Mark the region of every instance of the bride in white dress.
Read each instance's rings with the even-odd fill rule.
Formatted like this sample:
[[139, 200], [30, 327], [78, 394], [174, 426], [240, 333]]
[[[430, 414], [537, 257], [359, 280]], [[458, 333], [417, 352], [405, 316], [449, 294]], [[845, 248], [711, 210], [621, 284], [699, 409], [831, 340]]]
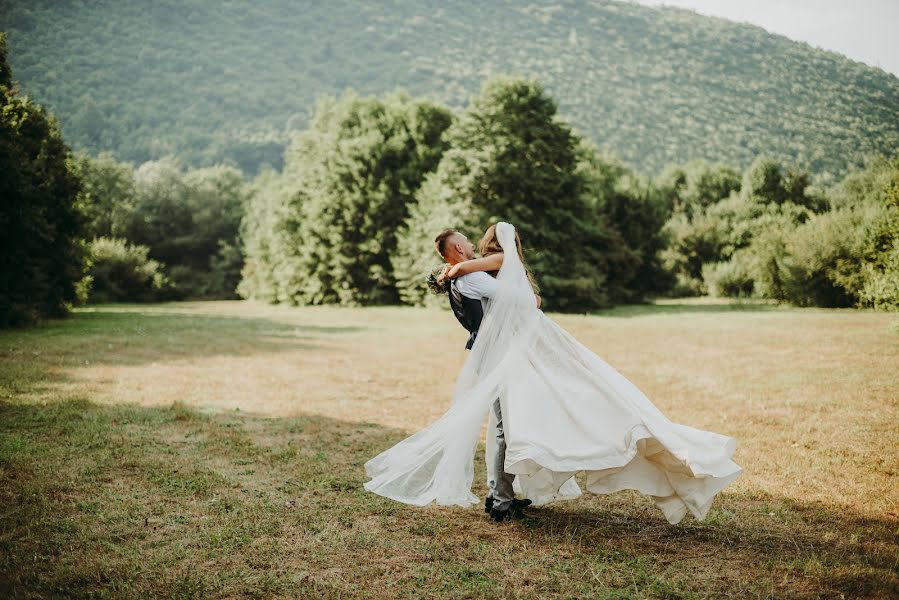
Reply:
[[531, 499], [535, 506], [579, 496], [582, 492], [573, 475], [584, 470], [586, 490], [602, 495], [629, 488], [651, 496], [670, 524], [679, 522], [689, 511], [697, 520], [705, 519], [715, 495], [743, 472], [731, 459], [737, 445], [734, 438], [672, 422], [662, 414], [640, 390], [536, 307], [533, 289], [519, 254], [514, 226], [498, 222], [495, 232], [504, 257], [497, 276], [497, 288], [487, 305], [475, 342], [455, 383], [452, 405], [437, 421], [367, 461], [365, 490], [419, 507], [428, 504], [471, 506], [481, 503], [471, 490], [474, 474], [474, 454], [484, 418], [488, 416], [487, 456], [491, 456], [495, 419], [490, 405], [499, 397], [506, 445], [505, 472], [516, 475], [513, 485], [518, 496]]

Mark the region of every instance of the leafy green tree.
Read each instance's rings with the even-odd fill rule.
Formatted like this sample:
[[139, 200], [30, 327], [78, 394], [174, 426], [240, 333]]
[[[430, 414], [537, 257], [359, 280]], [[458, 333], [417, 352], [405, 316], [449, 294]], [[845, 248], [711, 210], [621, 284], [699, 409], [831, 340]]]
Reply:
[[893, 257], [899, 243], [899, 206], [891, 199], [899, 170], [886, 159], [875, 160], [864, 170], [852, 174], [825, 196], [809, 191], [807, 175], [783, 170], [770, 160], [760, 159], [746, 173], [742, 192], [707, 209], [706, 215], [725, 215], [730, 205], [730, 218], [716, 230], [726, 233], [719, 250], [720, 260], [702, 265], [703, 282], [714, 295], [749, 295], [786, 301], [803, 306], [846, 307], [864, 304], [893, 309], [897, 295], [894, 283], [899, 280]]
[[557, 106], [537, 81], [506, 76], [489, 79], [462, 116], [445, 134], [451, 146], [421, 189], [393, 261], [404, 301], [416, 303], [422, 302], [425, 266], [437, 262], [432, 238], [445, 227], [457, 227], [476, 241], [489, 224], [504, 219], [518, 227], [529, 263], [537, 277], [548, 308], [555, 310], [586, 310], [603, 306], [623, 295], [622, 283], [631, 278], [636, 259], [617, 230], [607, 225], [586, 198], [587, 181], [578, 168], [578, 137], [557, 118]]
[[810, 178], [807, 172], [791, 168], [785, 171], [782, 166], [769, 157], [759, 156], [744, 173], [741, 190], [741, 194], [746, 198], [756, 203], [763, 204], [775, 204], [779, 205], [787, 202], [806, 208], [815, 212], [822, 212], [828, 208], [826, 199], [817, 197], [808, 193], [809, 189]]
[[191, 238], [193, 227], [192, 213], [189, 201], [189, 187], [185, 184], [180, 161], [172, 155], [156, 161], [149, 161], [142, 164], [135, 170], [135, 208], [125, 226], [125, 237], [132, 243], [149, 247], [151, 258], [168, 265], [180, 264], [187, 260], [196, 260], [185, 245]]
[[[840, 223], [833, 228], [833, 236], [825, 249], [819, 249], [819, 253], [836, 257], [826, 264], [825, 283], [830, 286], [839, 286], [847, 291], [845, 303], [856, 302], [860, 305], [890, 310], [899, 310], [899, 157], [895, 156], [891, 159], [883, 157], [871, 158], [865, 168], [852, 173], [830, 192], [830, 202], [835, 208], [833, 212], [842, 215]], [[844, 251], [835, 254], [834, 247]], [[853, 241], [847, 249], [847, 241]]]
[[[655, 183], [669, 211], [669, 217], [662, 229], [662, 235], [668, 243], [660, 252], [662, 268], [676, 280], [672, 291], [677, 295], [701, 294], [707, 292], [703, 277], [704, 266], [724, 260], [725, 249], [728, 245], [729, 231], [735, 212], [740, 212], [740, 206], [735, 206], [733, 196], [741, 189], [741, 175], [729, 166], [701, 161], [693, 161], [684, 165], [669, 165], [657, 179]], [[720, 202], [725, 210], [711, 211]]]
[[260, 231], [260, 223], [246, 223], [245, 230], [255, 232], [248, 248], [253, 280], [260, 283], [274, 281], [275, 292], [241, 286], [242, 293], [297, 304], [337, 303], [347, 305], [391, 304], [400, 301], [390, 257], [396, 251], [397, 233], [409, 214], [409, 207], [425, 175], [436, 167], [446, 146], [441, 136], [453, 119], [449, 110], [429, 102], [415, 100], [400, 90], [381, 99], [348, 92], [341, 99], [327, 98], [320, 102], [310, 128], [298, 135], [285, 156], [284, 185], [290, 192], [262, 192], [253, 201], [270, 206], [271, 221], [259, 207], [250, 207], [248, 219], [265, 218], [272, 237]]
[[[182, 290], [187, 289], [189, 280], [197, 281], [190, 292], [197, 297], [232, 299], [237, 298], [236, 289], [239, 283], [243, 260], [239, 235], [240, 223], [248, 203], [248, 192], [241, 171], [233, 167], [219, 165], [186, 171], [183, 180], [188, 189], [188, 202], [191, 212], [191, 228], [189, 238], [182, 241], [182, 253], [190, 260], [182, 260], [181, 264], [190, 268], [187, 276], [177, 281]], [[176, 278], [174, 270], [171, 277]]]
[[753, 200], [758, 203], [766, 204], [770, 203], [781, 204], [787, 200], [788, 195], [781, 166], [773, 160], [764, 156], [759, 156], [743, 174], [742, 192], [744, 196]]
[[727, 261], [703, 263], [702, 268], [702, 280], [709, 294], [718, 297], [743, 297], [753, 295], [754, 285], [750, 264], [745, 251], [739, 251]]
[[676, 212], [666, 223], [664, 229], [669, 245], [661, 252], [664, 268], [675, 276], [676, 284], [673, 291], [677, 295], [699, 295], [707, 291], [702, 276], [704, 264], [722, 262], [727, 233], [724, 223], [715, 215], [708, 215], [704, 210], [690, 218], [684, 212]]
[[[740, 230], [744, 233], [745, 244], [737, 247], [725, 255], [726, 259], [719, 262], [709, 262], [702, 265], [702, 282], [712, 296], [735, 297], [761, 297], [787, 301], [787, 293], [785, 289], [785, 274], [786, 240], [795, 232], [796, 220], [776, 209], [762, 211], [746, 222], [750, 226], [741, 226]], [[737, 197], [736, 202], [744, 202]]]
[[859, 295], [862, 304], [888, 310], [899, 310], [899, 157], [894, 157], [883, 170], [891, 174], [882, 184], [882, 207], [873, 221], [865, 251], [866, 263], [863, 268], [864, 283]]
[[862, 226], [863, 214], [859, 211], [837, 210], [817, 216], [801, 226], [787, 239], [786, 252], [782, 268], [786, 301], [801, 306], [850, 307], [857, 303], [859, 291], [863, 284], [859, 258], [864, 244]]
[[826, 200], [809, 192], [809, 176], [802, 171], [785, 170], [771, 159], [761, 156], [740, 177], [727, 167], [692, 163], [688, 169], [669, 168], [660, 180], [660, 187], [672, 202], [673, 214], [664, 227], [670, 243], [662, 253], [664, 264], [677, 278], [677, 292], [689, 294], [712, 293], [718, 295], [761, 295], [780, 298], [783, 294], [781, 264], [783, 241], [796, 227], [827, 206]]
[[172, 156], [144, 163], [134, 173], [134, 191], [133, 210], [129, 212], [121, 227], [124, 237], [132, 243], [148, 247], [150, 257], [166, 265], [174, 286], [181, 297], [202, 298], [235, 298], [243, 258], [234, 250], [240, 248], [238, 237], [240, 222], [247, 205], [247, 191], [240, 171], [232, 167], [217, 166], [183, 172], [179, 161]]
[[19, 96], [8, 64], [5, 34], [0, 33], [0, 199], [0, 326], [28, 324], [47, 316], [58, 317], [66, 314], [68, 306], [78, 300], [75, 284], [82, 279], [85, 251], [79, 239], [83, 225], [82, 218], [75, 205], [80, 183], [71, 170], [69, 149], [64, 142], [55, 119], [27, 98]]
[[158, 262], [172, 281], [172, 287], [165, 293], [197, 298], [235, 298], [243, 262], [238, 230], [247, 202], [247, 190], [241, 172], [232, 167], [219, 166], [183, 171], [179, 160], [174, 157], [144, 163], [136, 169], [129, 164], [117, 162], [109, 153], [94, 157], [79, 152], [74, 159], [75, 169], [83, 184], [77, 203], [87, 222], [84, 234], [89, 239], [101, 237], [119, 238], [148, 249], [149, 257]]
[[241, 222], [239, 236], [245, 256], [237, 291], [241, 297], [277, 302], [280, 286], [275, 273], [290, 255], [289, 248], [280, 248], [280, 241], [295, 237], [280, 229], [288, 222], [288, 215], [283, 212], [290, 207], [291, 192], [288, 186], [288, 179], [272, 169], [264, 169], [255, 179], [250, 186], [247, 207]]
[[135, 210], [135, 195], [134, 168], [130, 164], [118, 162], [110, 153], [102, 153], [95, 158], [84, 152], [77, 152], [74, 156], [73, 167], [82, 184], [78, 200], [78, 205], [86, 220], [84, 235], [89, 239], [96, 237], [123, 237]]
[[668, 205], [669, 211], [673, 213], [683, 213], [688, 219], [705, 208], [726, 198], [733, 192], [739, 191], [741, 187], [741, 177], [739, 172], [726, 165], [709, 163], [705, 161], [696, 160], [684, 165], [669, 165], [656, 180], [656, 185]]
[[636, 262], [632, 269], [626, 262], [624, 272], [611, 274], [610, 281], [618, 281], [618, 291], [615, 295], [615, 300], [640, 301], [649, 295], [665, 293], [674, 285], [674, 277], [662, 266], [660, 253], [668, 244], [663, 228], [670, 214], [665, 198], [650, 181], [634, 172], [615, 157], [599, 152], [596, 146], [586, 140], [581, 140], [579, 150], [581, 154], [578, 169], [586, 181], [585, 198], [598, 211], [601, 221], [617, 231], [634, 255]]
[[[788, 206], [798, 218], [755, 222], [755, 227], [761, 230], [747, 250], [754, 266], [755, 295], [774, 298], [805, 306], [847, 307], [858, 305], [869, 305], [894, 309], [899, 274], [891, 262], [891, 256], [899, 245], [899, 206], [891, 196], [893, 188], [899, 180], [899, 164], [880, 159], [870, 163], [866, 169], [851, 174], [824, 199], [809, 196], [801, 186], [785, 184], [784, 190], [796, 189], [780, 207], [779, 212], [786, 214]], [[821, 212], [821, 206], [834, 206], [829, 212]]]

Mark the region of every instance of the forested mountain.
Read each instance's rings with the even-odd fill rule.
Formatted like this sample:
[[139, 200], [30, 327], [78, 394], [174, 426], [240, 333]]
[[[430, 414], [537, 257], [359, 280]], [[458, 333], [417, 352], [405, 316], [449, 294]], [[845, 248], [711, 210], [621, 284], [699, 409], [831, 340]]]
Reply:
[[604, 0], [576, 0], [530, 4], [513, 0], [445, 2], [433, 0], [380, 2], [261, 0], [254, 2], [191, 0], [56, 2], [45, 0], [0, 0], [0, 29], [8, 31], [11, 63], [23, 90], [58, 115], [66, 139], [76, 148], [112, 151], [118, 159], [140, 162], [175, 153], [190, 167], [229, 162], [252, 174], [265, 162], [278, 168], [292, 131], [306, 128], [318, 95], [337, 95], [349, 86], [364, 94], [382, 94], [397, 87], [460, 110], [490, 74], [506, 73], [537, 77], [559, 103], [561, 116], [587, 137], [646, 173], [656, 173], [666, 164], [700, 158], [745, 167], [760, 153], [818, 172], [843, 173], [866, 153], [889, 153], [899, 146], [899, 79], [885, 72], [750, 26], [680, 10]]

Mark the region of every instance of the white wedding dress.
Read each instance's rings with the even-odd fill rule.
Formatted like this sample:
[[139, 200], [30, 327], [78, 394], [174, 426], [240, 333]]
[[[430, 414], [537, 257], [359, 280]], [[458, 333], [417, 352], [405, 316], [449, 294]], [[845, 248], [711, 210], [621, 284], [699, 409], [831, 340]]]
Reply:
[[415, 506], [430, 504], [469, 506], [481, 503], [471, 490], [474, 474], [474, 454], [484, 419], [489, 413], [487, 447], [488, 479], [493, 448], [495, 421], [491, 405], [499, 396], [506, 443], [505, 472], [515, 474], [514, 488], [518, 497], [532, 499], [534, 506], [576, 497], [582, 492], [573, 475], [580, 471], [586, 472], [586, 490], [602, 495], [629, 488], [651, 496], [670, 524], [679, 522], [688, 512], [701, 521], [707, 515], [715, 495], [743, 472], [731, 459], [736, 447], [735, 438], [675, 423], [666, 418], [638, 388], [536, 308], [532, 289], [516, 250], [514, 226], [500, 222], [495, 228], [505, 259], [497, 277], [497, 290], [488, 303], [475, 343], [457, 379], [451, 406], [440, 419], [366, 462], [366, 490]]

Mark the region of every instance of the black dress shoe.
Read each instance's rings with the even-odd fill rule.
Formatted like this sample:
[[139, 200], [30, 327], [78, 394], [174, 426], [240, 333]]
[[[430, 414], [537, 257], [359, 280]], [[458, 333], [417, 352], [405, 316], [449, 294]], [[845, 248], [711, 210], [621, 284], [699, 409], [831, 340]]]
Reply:
[[512, 512], [511, 508], [504, 510], [498, 510], [494, 508], [490, 508], [490, 517], [492, 521], [499, 522], [512, 519]]
[[528, 499], [518, 500], [520, 499], [513, 499], [509, 508], [505, 510], [498, 510], [492, 507], [492, 502], [489, 513], [492, 520], [497, 522], [501, 522], [505, 520], [523, 520], [529, 518], [529, 515], [525, 514], [523, 510], [525, 506], [531, 505], [532, 501]]
[[494, 500], [493, 498], [489, 496], [485, 498], [485, 512], [489, 514], [490, 513], [493, 506]]

